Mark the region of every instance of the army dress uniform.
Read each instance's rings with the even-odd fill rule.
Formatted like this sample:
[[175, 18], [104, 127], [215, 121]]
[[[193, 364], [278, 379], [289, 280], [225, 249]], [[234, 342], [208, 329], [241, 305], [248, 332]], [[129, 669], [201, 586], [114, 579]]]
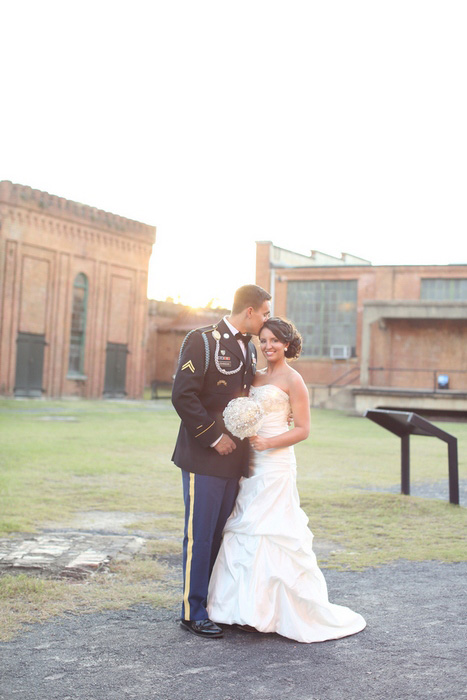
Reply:
[[[248, 476], [249, 454], [249, 442], [234, 437], [225, 429], [222, 414], [230, 400], [248, 394], [256, 369], [256, 350], [253, 344], [245, 339], [245, 357], [236, 336], [223, 319], [216, 325], [194, 330], [187, 335], [182, 346], [179, 362], [173, 385], [172, 402], [181, 419], [181, 423], [172, 460], [182, 471], [185, 508], [185, 530], [183, 546], [184, 591], [181, 620], [203, 620], [207, 618], [206, 601], [210, 574], [219, 549], [224, 525], [233, 508], [237, 494], [239, 477]], [[220, 455], [212, 446], [224, 433], [236, 443], [236, 449], [226, 455]]]

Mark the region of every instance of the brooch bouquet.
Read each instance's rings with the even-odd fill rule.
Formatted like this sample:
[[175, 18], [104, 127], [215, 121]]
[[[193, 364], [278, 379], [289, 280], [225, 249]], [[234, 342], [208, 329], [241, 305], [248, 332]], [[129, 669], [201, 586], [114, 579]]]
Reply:
[[255, 435], [260, 427], [263, 419], [264, 413], [258, 402], [249, 397], [240, 397], [230, 401], [224, 410], [223, 415], [225, 425], [228, 431], [233, 435], [241, 439]]

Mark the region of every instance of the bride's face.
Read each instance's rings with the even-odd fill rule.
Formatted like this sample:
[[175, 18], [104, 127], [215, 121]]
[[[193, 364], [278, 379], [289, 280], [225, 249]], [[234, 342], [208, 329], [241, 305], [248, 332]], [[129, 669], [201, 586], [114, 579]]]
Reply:
[[269, 328], [263, 328], [260, 333], [259, 338], [261, 351], [268, 362], [275, 362], [280, 359], [284, 359], [284, 353], [288, 346], [288, 344], [278, 339]]

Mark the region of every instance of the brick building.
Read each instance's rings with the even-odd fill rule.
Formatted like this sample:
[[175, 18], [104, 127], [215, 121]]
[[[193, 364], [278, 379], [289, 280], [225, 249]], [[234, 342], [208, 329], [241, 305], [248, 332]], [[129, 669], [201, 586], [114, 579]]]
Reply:
[[[256, 283], [273, 293], [274, 313], [292, 318], [303, 335], [304, 345], [302, 357], [295, 365], [312, 389], [316, 404], [337, 405], [333, 395], [340, 394], [347, 406], [354, 405], [358, 408], [391, 406], [451, 410], [467, 410], [467, 265], [375, 266], [366, 261], [347, 254], [338, 259], [312, 250], [310, 257], [283, 249], [266, 241], [257, 243]], [[352, 390], [342, 391], [343, 386], [350, 386]]]
[[80, 396], [90, 398], [109, 396], [140, 397], [144, 386], [144, 347], [147, 318], [147, 281], [148, 263], [155, 237], [156, 228], [37, 190], [3, 181], [0, 185], [0, 391], [3, 395], [34, 396]]
[[146, 350], [146, 385], [155, 388], [159, 385], [170, 385], [177, 366], [180, 348], [184, 338], [189, 331], [193, 329], [216, 323], [224, 316], [230, 312], [225, 309], [195, 309], [191, 307], [166, 301], [149, 300], [148, 336]]

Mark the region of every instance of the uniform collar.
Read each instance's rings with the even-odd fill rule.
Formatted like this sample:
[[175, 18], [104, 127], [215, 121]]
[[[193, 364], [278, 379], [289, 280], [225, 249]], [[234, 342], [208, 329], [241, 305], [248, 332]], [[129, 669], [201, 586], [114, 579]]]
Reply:
[[230, 322], [227, 317], [226, 315], [223, 319], [228, 328], [234, 337], [236, 333], [240, 332], [239, 329], [235, 328]]
[[[230, 323], [227, 317], [223, 317], [223, 321], [230, 332], [232, 336], [232, 340], [235, 345], [236, 353], [244, 362], [246, 367], [250, 366], [252, 359], [252, 354], [249, 343], [246, 347], [240, 345], [240, 341], [234, 337], [236, 333], [241, 332]], [[243, 347], [245, 347], [245, 355], [243, 352]]]

